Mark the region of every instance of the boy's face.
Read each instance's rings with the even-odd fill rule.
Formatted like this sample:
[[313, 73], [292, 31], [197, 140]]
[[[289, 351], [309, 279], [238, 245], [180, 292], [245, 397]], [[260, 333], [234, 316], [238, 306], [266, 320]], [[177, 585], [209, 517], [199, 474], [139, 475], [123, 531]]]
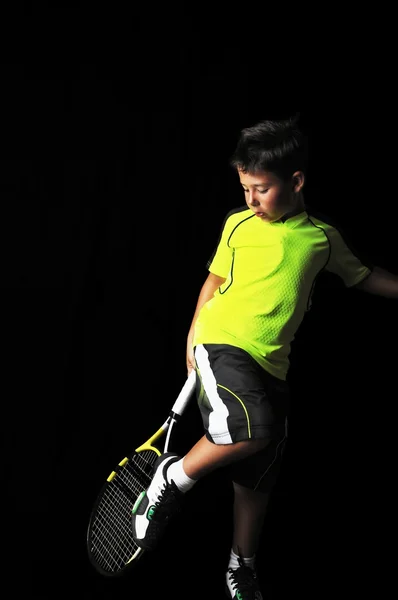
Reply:
[[287, 213], [292, 211], [297, 208], [301, 198], [299, 193], [304, 183], [304, 176], [302, 172], [295, 172], [290, 181], [285, 182], [270, 172], [262, 172], [255, 174], [244, 173], [238, 169], [239, 178], [243, 188], [246, 202], [248, 206], [256, 215], [259, 218], [266, 222], [273, 222], [279, 220]]

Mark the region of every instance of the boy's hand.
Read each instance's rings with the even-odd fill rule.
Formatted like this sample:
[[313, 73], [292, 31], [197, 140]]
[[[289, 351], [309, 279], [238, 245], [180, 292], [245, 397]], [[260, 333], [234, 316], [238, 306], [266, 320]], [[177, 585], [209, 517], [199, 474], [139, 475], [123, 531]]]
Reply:
[[192, 341], [188, 339], [187, 344], [186, 360], [187, 370], [188, 377], [189, 375], [193, 369], [195, 369], [196, 365], [195, 361], [194, 356]]

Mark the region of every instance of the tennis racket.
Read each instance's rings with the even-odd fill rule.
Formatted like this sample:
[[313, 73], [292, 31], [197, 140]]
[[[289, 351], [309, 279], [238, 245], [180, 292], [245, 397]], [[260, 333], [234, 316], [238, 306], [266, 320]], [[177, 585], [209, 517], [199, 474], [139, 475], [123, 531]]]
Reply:
[[[132, 509], [137, 498], [143, 490], [147, 489], [151, 482], [153, 475], [153, 465], [157, 457], [168, 451], [172, 429], [182, 414], [195, 388], [196, 374], [194, 369], [188, 377], [172, 407], [167, 418], [162, 425], [150, 438], [122, 460], [110, 474], [100, 491], [97, 497], [90, 515], [87, 533], [87, 547], [89, 559], [94, 568], [102, 575], [110, 577], [120, 576], [130, 569], [142, 555], [144, 551], [133, 540], [131, 527]], [[163, 452], [155, 445], [166, 435]]]

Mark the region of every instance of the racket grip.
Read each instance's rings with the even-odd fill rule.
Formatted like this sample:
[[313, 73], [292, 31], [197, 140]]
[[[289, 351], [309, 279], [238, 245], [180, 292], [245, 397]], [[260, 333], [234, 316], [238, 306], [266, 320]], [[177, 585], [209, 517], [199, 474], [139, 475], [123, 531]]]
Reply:
[[196, 381], [196, 372], [194, 368], [187, 378], [171, 410], [173, 412], [179, 415], [181, 415], [187, 404], [195, 389]]

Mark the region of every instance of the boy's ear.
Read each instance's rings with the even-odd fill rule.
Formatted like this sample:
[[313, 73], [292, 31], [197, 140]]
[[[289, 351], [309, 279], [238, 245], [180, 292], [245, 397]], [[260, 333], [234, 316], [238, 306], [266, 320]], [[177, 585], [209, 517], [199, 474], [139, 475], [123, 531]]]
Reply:
[[301, 190], [304, 184], [305, 178], [304, 174], [302, 171], [298, 171], [293, 174], [292, 181], [293, 191], [297, 193]]

